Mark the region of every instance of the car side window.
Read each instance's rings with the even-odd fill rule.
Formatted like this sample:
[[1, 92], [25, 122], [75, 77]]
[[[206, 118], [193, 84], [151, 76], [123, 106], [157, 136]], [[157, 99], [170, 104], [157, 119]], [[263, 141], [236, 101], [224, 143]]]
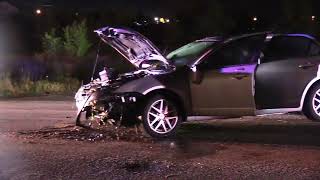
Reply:
[[[264, 53], [264, 57], [263, 61], [265, 62], [269, 62], [278, 60], [282, 60], [290, 58], [295, 58], [304, 57], [308, 56], [310, 52], [308, 52], [310, 45], [312, 42], [311, 40], [305, 37], [297, 36], [276, 36], [267, 44], [266, 49], [262, 52]], [[315, 47], [313, 47], [314, 49], [312, 53], [318, 53]]]
[[264, 43], [265, 37], [265, 35], [256, 35], [258, 36], [253, 36], [245, 38], [244, 38], [234, 41], [228, 43], [216, 51], [213, 52], [206, 57], [205, 58], [203, 62], [199, 65], [200, 69], [215, 69], [223, 67], [228, 66], [243, 64], [248, 64], [255, 63], [260, 55], [260, 50], [261, 50]]
[[319, 56], [320, 54], [320, 49], [319, 45], [314, 42], [311, 42], [311, 43], [308, 54], [310, 56]]

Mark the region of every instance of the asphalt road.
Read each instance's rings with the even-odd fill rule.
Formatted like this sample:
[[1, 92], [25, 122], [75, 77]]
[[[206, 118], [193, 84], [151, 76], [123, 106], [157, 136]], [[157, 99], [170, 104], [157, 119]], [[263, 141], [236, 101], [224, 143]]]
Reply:
[[279, 115], [260, 117], [250, 117], [231, 119], [216, 119], [208, 121], [193, 121], [183, 125], [176, 138], [160, 141], [143, 137], [136, 128], [120, 128], [109, 127], [90, 130], [75, 127], [73, 123], [75, 112], [71, 98], [59, 97], [52, 97], [48, 98], [29, 98], [0, 101], [0, 179], [123, 179], [275, 179], [320, 179], [320, 123], [312, 122], [299, 115]]

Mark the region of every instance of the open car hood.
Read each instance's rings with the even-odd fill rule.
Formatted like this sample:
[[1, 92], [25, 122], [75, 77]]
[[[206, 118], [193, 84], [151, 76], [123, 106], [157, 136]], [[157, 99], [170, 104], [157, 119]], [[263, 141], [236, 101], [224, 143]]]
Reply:
[[111, 46], [115, 49], [135, 66], [139, 68], [142, 62], [146, 60], [157, 60], [161, 61], [166, 64], [169, 64], [167, 60], [163, 56], [155, 45], [145, 37], [139, 33], [129, 29], [121, 28], [107, 27], [103, 27], [95, 31], [103, 41]]

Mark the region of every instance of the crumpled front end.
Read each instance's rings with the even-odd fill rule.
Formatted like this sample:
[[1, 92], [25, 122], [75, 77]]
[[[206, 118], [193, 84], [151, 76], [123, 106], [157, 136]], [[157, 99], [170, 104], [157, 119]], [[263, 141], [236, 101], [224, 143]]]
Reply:
[[134, 92], [126, 92], [122, 93], [116, 92], [117, 89], [127, 82], [137, 78], [134, 74], [127, 74], [112, 80], [108, 79], [107, 81], [101, 81], [101, 79], [98, 79], [86, 85], [81, 86], [75, 96], [76, 105], [78, 109], [77, 119], [77, 123], [79, 126], [81, 115], [85, 111], [85, 120], [96, 121], [100, 123], [103, 123], [108, 121], [113, 122], [121, 121], [121, 119], [129, 114], [132, 115], [137, 113], [138, 109], [136, 108], [138, 103], [141, 102], [142, 94]]

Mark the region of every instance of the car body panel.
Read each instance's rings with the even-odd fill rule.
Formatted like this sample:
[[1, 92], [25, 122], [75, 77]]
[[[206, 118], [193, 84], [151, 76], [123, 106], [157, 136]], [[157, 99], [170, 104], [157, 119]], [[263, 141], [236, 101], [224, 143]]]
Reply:
[[124, 84], [114, 91], [114, 93], [123, 93], [134, 92], [139, 93], [143, 95], [147, 95], [155, 91], [164, 90], [173, 94], [177, 96], [181, 101], [186, 111], [191, 113], [191, 102], [189, 98], [190, 97], [189, 84], [188, 79], [186, 78], [188, 74], [189, 68], [185, 66], [178, 68], [174, 72], [155, 75], [149, 75], [144, 77]]
[[[300, 107], [300, 102], [304, 91], [308, 83], [317, 76], [319, 60], [319, 57], [312, 58], [308, 58], [294, 59], [283, 60], [265, 63], [260, 64], [257, 69], [256, 76], [256, 97], [255, 97], [258, 110], [259, 109], [268, 109], [291, 108], [296, 108]], [[302, 68], [301, 66], [309, 64], [314, 64], [308, 68]]]
[[[201, 83], [195, 83], [191, 84], [191, 88], [193, 108], [196, 115], [205, 115], [234, 116], [251, 115], [255, 115], [254, 86], [254, 78], [260, 52], [261, 51], [266, 37], [266, 33], [257, 33], [249, 35], [245, 35], [228, 39], [202, 59], [198, 60], [194, 66], [202, 72], [203, 78]], [[226, 62], [233, 65], [227, 65], [223, 63], [214, 63], [214, 62], [223, 60], [236, 53], [241, 53], [245, 54], [242, 59], [236, 60], [232, 62], [228, 61]], [[243, 49], [236, 47], [239, 43], [245, 45]], [[226, 51], [217, 56], [215, 54], [225, 50]]]
[[131, 63], [138, 68], [143, 61], [150, 60], [158, 60], [163, 62], [169, 64], [168, 62], [153, 43], [145, 37], [139, 33], [135, 31], [126, 28], [108, 27], [104, 27], [93, 31], [96, 32], [103, 41], [108, 44], [116, 50], [123, 56]]
[[113, 92], [116, 93], [122, 93], [135, 92], [143, 94], [147, 94], [145, 92], [149, 91], [148, 90], [153, 88], [154, 90], [154, 87], [161, 87], [165, 88], [165, 86], [154, 77], [152, 76], [148, 76], [131, 81], [130, 81], [122, 85]]
[[[282, 110], [285, 111], [301, 111], [303, 106], [303, 102], [307, 92], [307, 86], [312, 80], [318, 76], [318, 65], [320, 61], [319, 54], [319, 43], [311, 36], [303, 34], [271, 34], [267, 37], [266, 44], [260, 64], [257, 69], [256, 76], [256, 97], [255, 97], [258, 110], [265, 109], [271, 112]], [[314, 44], [318, 49], [318, 53], [313, 53], [311, 44]], [[267, 58], [263, 57], [266, 50]], [[288, 46], [285, 46], [287, 42]], [[288, 49], [292, 49], [289, 52]]]
[[225, 115], [229, 116], [242, 115], [253, 115], [255, 107], [253, 92], [253, 82], [254, 73], [256, 65], [254, 63], [250, 65], [243, 65], [233, 66], [221, 68], [217, 70], [209, 70], [204, 73], [202, 82], [199, 84], [191, 83], [191, 94], [193, 109], [195, 115]]

